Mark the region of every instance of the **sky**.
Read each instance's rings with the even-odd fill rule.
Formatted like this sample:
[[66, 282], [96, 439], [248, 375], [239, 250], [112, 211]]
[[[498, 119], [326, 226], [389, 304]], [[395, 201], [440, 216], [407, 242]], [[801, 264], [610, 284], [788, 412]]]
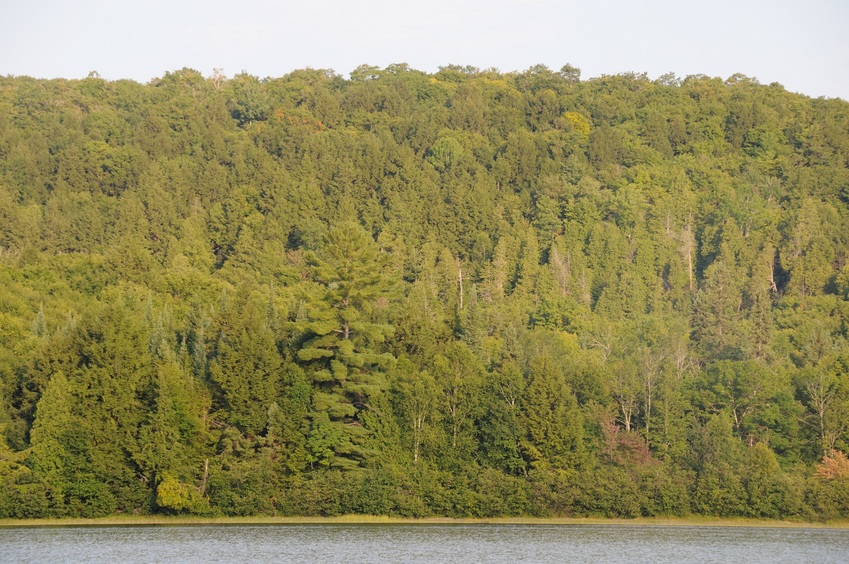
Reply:
[[695, 73], [726, 78], [737, 73], [813, 97], [839, 97], [849, 101], [849, 0], [417, 0], [202, 0], [0, 0], [0, 75], [26, 75], [41, 78], [83, 78], [93, 71], [108, 79], [129, 78], [143, 83], [187, 66], [209, 77], [217, 68], [230, 77], [243, 71], [261, 78], [278, 77], [303, 67], [331, 69], [344, 76], [364, 63], [382, 68], [398, 62], [429, 73], [451, 64], [518, 72], [540, 63], [556, 71], [567, 63], [581, 69], [583, 79], [626, 72], [646, 73], [653, 79], [670, 72], [682, 78]]

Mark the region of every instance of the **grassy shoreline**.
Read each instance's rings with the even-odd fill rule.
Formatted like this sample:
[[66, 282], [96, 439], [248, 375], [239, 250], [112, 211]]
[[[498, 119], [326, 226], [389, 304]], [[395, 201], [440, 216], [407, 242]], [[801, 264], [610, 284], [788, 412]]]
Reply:
[[115, 516], [87, 519], [82, 518], [52, 519], [0, 519], [0, 527], [102, 526], [135, 526], [244, 525], [355, 524], [504, 524], [531, 525], [615, 525], [693, 527], [758, 527], [781, 528], [822, 528], [849, 529], [849, 521], [818, 522], [710, 517], [661, 517], [626, 519], [602, 518], [543, 518], [523, 517], [501, 518], [410, 518], [364, 515], [348, 515], [332, 517], [297, 517], [267, 516], [236, 517], [161, 516], [150, 515], [146, 516]]

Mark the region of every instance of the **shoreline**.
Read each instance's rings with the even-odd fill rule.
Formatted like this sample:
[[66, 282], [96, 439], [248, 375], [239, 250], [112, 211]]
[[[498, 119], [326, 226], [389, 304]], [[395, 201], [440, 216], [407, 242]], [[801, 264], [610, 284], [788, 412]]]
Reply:
[[504, 525], [557, 525], [570, 526], [593, 525], [687, 527], [732, 527], [849, 529], [849, 521], [816, 522], [716, 517], [647, 517], [630, 519], [581, 517], [577, 518], [545, 518], [523, 517], [485, 518], [454, 518], [444, 517], [412, 518], [366, 515], [348, 515], [329, 517], [298, 517], [270, 516], [224, 517], [172, 516], [151, 515], [147, 516], [115, 516], [96, 518], [0, 519], [0, 528], [27, 527], [66, 527], [151, 526], [261, 525], [337, 525], [341, 524], [356, 525], [394, 525], [398, 524], [443, 525], [495, 524]]

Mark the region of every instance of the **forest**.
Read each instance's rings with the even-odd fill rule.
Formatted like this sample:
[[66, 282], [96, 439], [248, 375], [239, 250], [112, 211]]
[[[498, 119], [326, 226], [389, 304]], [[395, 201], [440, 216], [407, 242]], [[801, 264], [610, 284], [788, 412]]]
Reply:
[[330, 70], [302, 69], [278, 78], [178, 70], [144, 84], [125, 80], [0, 78], [0, 518], [89, 517], [123, 514], [493, 516], [725, 516], [823, 521], [849, 517], [849, 101], [803, 96], [752, 78], [627, 74], [585, 79], [573, 65], [508, 73], [453, 64], [428, 74], [400, 63], [383, 69], [363, 64], [346, 78]]

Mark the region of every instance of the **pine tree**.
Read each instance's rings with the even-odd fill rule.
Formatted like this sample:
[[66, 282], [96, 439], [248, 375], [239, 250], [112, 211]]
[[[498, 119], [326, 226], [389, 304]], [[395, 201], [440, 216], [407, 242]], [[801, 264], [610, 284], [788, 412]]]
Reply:
[[[314, 385], [313, 406], [316, 412], [326, 413], [332, 426], [343, 431], [340, 440], [335, 443], [336, 465], [348, 467], [351, 461], [361, 461], [366, 454], [356, 446], [362, 443], [362, 423], [357, 414], [369, 408], [369, 396], [385, 389], [384, 372], [395, 360], [389, 352], [381, 352], [385, 341], [393, 332], [393, 326], [381, 322], [392, 295], [392, 284], [384, 274], [384, 259], [370, 235], [359, 224], [345, 223], [330, 230], [324, 244], [317, 252], [309, 254], [308, 259], [313, 281], [311, 291], [303, 296], [306, 318], [289, 323], [290, 327], [300, 333], [301, 343], [296, 356], [306, 367]], [[325, 425], [316, 419], [313, 424], [322, 437], [333, 437], [339, 434], [325, 429]]]

